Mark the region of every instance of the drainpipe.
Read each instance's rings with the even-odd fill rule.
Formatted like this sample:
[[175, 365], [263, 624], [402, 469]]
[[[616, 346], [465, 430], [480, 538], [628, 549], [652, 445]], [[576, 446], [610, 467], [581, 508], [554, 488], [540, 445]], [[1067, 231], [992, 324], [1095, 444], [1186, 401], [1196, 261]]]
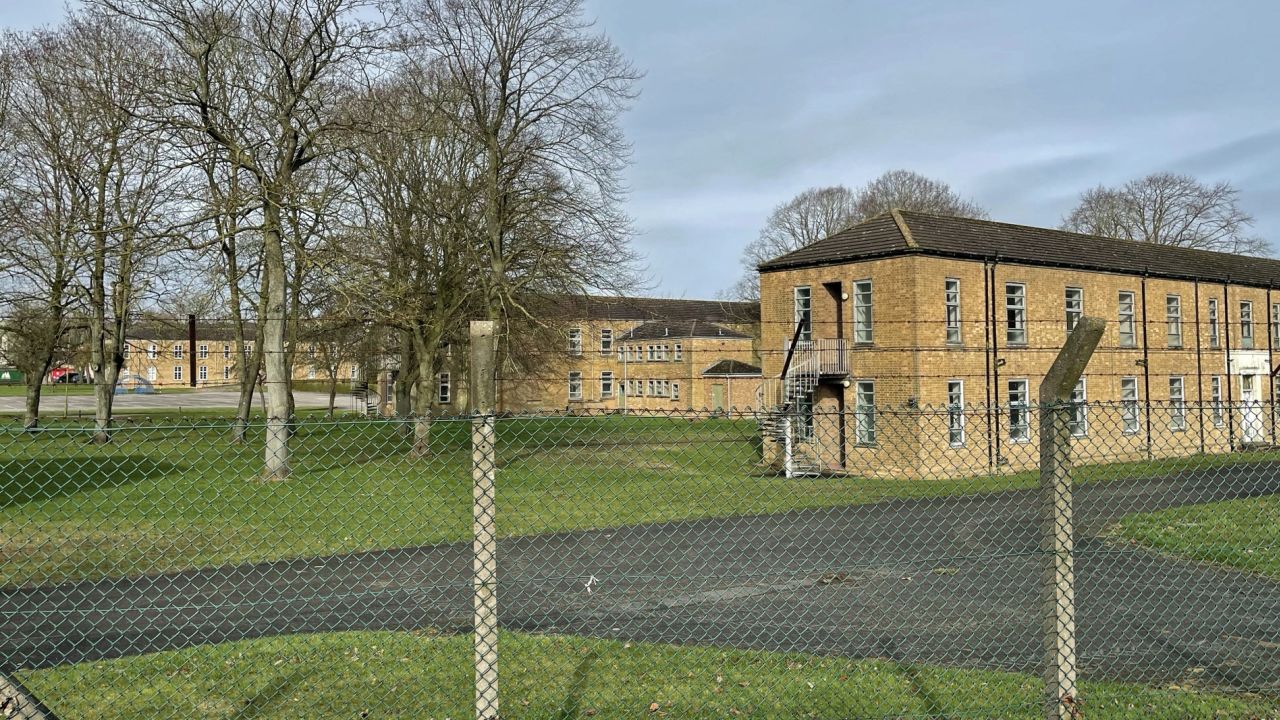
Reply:
[[1224, 330], [1224, 343], [1226, 363], [1225, 385], [1226, 395], [1226, 408], [1228, 427], [1229, 450], [1234, 451], [1235, 447], [1234, 440], [1234, 428], [1235, 410], [1233, 406], [1233, 386], [1231, 370], [1231, 333], [1230, 308], [1228, 288], [1230, 281], [1229, 275], [1223, 282], [1223, 309], [1220, 317]]
[[[990, 270], [989, 293], [988, 305], [989, 311], [987, 320], [991, 334], [991, 356], [992, 380], [995, 404], [999, 402], [1000, 363], [999, 352], [998, 328], [996, 320], [996, 273], [998, 262], [998, 255], [992, 259]], [[1001, 429], [1000, 425], [1001, 415], [990, 403], [988, 409], [989, 418], [988, 425], [992, 434], [994, 464], [998, 465], [1001, 459], [1002, 447]]]
[[1148, 460], [1153, 458], [1151, 414], [1150, 410], [1152, 406], [1150, 385], [1148, 326], [1147, 299], [1147, 285], [1148, 269], [1144, 269], [1140, 284], [1142, 311], [1142, 335], [1143, 373], [1144, 391], [1148, 406], [1148, 410], [1145, 414], [1146, 455]]
[[1205, 451], [1205, 434], [1203, 390], [1202, 345], [1200, 333], [1200, 304], [1199, 283], [1197, 279], [1194, 283], [1195, 325], [1196, 357], [1197, 394], [1199, 433], [1199, 451], [1202, 455]]
[[1276, 445], [1275, 381], [1275, 375], [1271, 367], [1274, 344], [1273, 339], [1277, 329], [1273, 312], [1272, 299], [1272, 288], [1269, 283], [1267, 290], [1267, 306], [1265, 311], [1269, 321], [1267, 325], [1268, 373], [1268, 396], [1271, 403], [1271, 409], [1269, 422], [1271, 431], [1271, 444]]
[[985, 375], [984, 373], [986, 413], [987, 417], [988, 463], [990, 469], [994, 470], [995, 464], [995, 457], [992, 406], [992, 367], [993, 327], [989, 321], [991, 317], [990, 294], [991, 279], [990, 277], [991, 261], [987, 260], [983, 262], [984, 280], [983, 290], [984, 296], [983, 318]]

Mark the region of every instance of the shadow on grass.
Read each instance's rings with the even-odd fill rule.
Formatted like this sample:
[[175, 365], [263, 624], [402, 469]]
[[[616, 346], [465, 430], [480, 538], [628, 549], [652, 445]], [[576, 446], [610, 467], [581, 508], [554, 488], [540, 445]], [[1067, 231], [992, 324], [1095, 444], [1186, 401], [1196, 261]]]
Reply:
[[[237, 720], [250, 720], [261, 717], [268, 713], [284, 698], [289, 695], [293, 688], [301, 681], [316, 670], [305, 671], [301, 669], [297, 669], [282, 677], [272, 680], [268, 686], [243, 701], [243, 706], [231, 717]], [[327, 715], [322, 708], [312, 708], [316, 713], [317, 718]]]
[[20, 459], [0, 462], [0, 509], [33, 501], [47, 500], [100, 489], [115, 487], [163, 476], [183, 470], [184, 466], [164, 460], [158, 460], [142, 455], [119, 455], [98, 458], [80, 457], [59, 457], [36, 460]]
[[593, 649], [586, 651], [576, 667], [564, 700], [559, 711], [554, 717], [558, 720], [573, 720], [582, 716], [582, 697], [593, 665], [598, 659], [598, 652]]

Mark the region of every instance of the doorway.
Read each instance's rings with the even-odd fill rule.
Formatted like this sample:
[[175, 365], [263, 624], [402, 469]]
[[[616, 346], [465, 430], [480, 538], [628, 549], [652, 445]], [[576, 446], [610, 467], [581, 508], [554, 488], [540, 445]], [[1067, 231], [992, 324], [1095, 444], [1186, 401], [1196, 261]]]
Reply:
[[1264, 436], [1264, 427], [1262, 409], [1258, 394], [1256, 379], [1256, 375], [1241, 375], [1240, 380], [1241, 420], [1242, 442], [1249, 444], [1261, 442]]
[[711, 386], [711, 394], [712, 410], [716, 412], [723, 412], [725, 409], [725, 385], [718, 383]]

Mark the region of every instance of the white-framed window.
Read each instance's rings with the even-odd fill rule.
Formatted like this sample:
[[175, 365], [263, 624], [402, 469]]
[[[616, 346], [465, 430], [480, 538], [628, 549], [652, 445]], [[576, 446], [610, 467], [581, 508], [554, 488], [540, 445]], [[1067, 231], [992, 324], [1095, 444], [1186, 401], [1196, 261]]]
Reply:
[[813, 440], [815, 426], [814, 407], [814, 396], [812, 391], [801, 395], [797, 400], [797, 410], [799, 417], [799, 421], [793, 423], [796, 439], [803, 441]]
[[648, 379], [647, 384], [646, 391], [646, 395], [650, 397], [656, 397], [658, 393], [658, 388], [656, 379]]
[[1010, 345], [1022, 345], [1027, 343], [1026, 314], [1026, 289], [1024, 284], [1018, 283], [1007, 283], [1005, 295], [1006, 319], [1006, 342]]
[[222, 376], [224, 381], [230, 379], [231, 374], [231, 370], [230, 366], [224, 366], [222, 370]]
[[668, 360], [670, 350], [670, 346], [667, 344], [663, 344], [659, 346], [659, 355], [658, 360], [664, 362]]
[[677, 361], [681, 361], [683, 357], [683, 349], [681, 343], [676, 343], [673, 347], [673, 360]]
[[1070, 413], [1068, 424], [1071, 434], [1076, 437], [1082, 437], [1087, 435], [1088, 427], [1087, 391], [1086, 378], [1080, 377], [1070, 395]]
[[317, 372], [313, 366], [308, 369], [308, 380], [315, 380]]
[[1013, 442], [1026, 442], [1030, 440], [1028, 379], [1011, 379], [1007, 384], [1008, 439]]
[[855, 390], [856, 443], [863, 445], [871, 445], [876, 443], [876, 409], [875, 386], [874, 381], [866, 380], [856, 381]]
[[672, 400], [680, 400], [680, 383], [675, 381], [670, 382], [670, 391]]
[[1220, 328], [1219, 305], [1217, 298], [1209, 298], [1208, 303], [1207, 312], [1209, 343], [1210, 348], [1216, 348], [1220, 347], [1220, 342], [1221, 333]]
[[956, 278], [946, 278], [944, 282], [944, 292], [946, 339], [947, 344], [962, 344], [960, 293], [960, 280]]
[[354, 364], [350, 368], [349, 372], [349, 376], [350, 380], [354, 382], [358, 379], [359, 373], [359, 366]]
[[612, 398], [614, 394], [614, 375], [612, 371], [602, 371], [600, 375], [600, 398]]
[[1240, 318], [1240, 341], [1242, 349], [1252, 349], [1254, 345], [1253, 306], [1252, 301], [1241, 301], [1239, 306]]
[[1168, 346], [1174, 348], [1181, 347], [1183, 343], [1182, 334], [1182, 312], [1180, 295], [1166, 295], [1166, 304], [1167, 338]]
[[1223, 388], [1222, 376], [1213, 376], [1210, 378], [1211, 422], [1216, 427], [1222, 427], [1224, 423]]
[[798, 286], [793, 289], [794, 323], [800, 327], [798, 340], [803, 342], [812, 340], [812, 299], [811, 288], [807, 286]]
[[1138, 434], [1140, 427], [1138, 381], [1137, 377], [1123, 377], [1120, 381], [1121, 415], [1122, 421], [1122, 433], [1127, 434]]
[[1280, 348], [1280, 303], [1272, 303], [1271, 308], [1270, 322], [1271, 336], [1271, 343], [1273, 348]]
[[314, 359], [316, 355], [316, 346], [310, 342], [306, 347], [306, 356], [310, 359]]
[[180, 359], [184, 357], [185, 349], [185, 344], [180, 342], [173, 343], [172, 352], [173, 359]]
[[649, 345], [646, 347], [647, 353], [647, 357], [648, 361], [652, 362], [657, 361], [658, 357], [658, 345]]
[[1065, 323], [1065, 329], [1068, 334], [1072, 332], [1082, 317], [1084, 312], [1084, 296], [1083, 289], [1078, 287], [1066, 287], [1064, 293]]
[[568, 373], [568, 399], [571, 401], [578, 401], [582, 400], [583, 387], [582, 382], [582, 373], [578, 371], [573, 371]]
[[224, 360], [230, 359], [231, 353], [231, 348], [230, 344], [224, 343], [222, 347], [222, 355]]
[[149, 343], [147, 351], [147, 355], [148, 359], [156, 359], [158, 356], [158, 346], [154, 343]]
[[853, 282], [854, 298], [854, 340], [858, 343], [870, 343], [874, 341], [873, 324], [873, 288], [871, 279]]
[[581, 328], [575, 328], [568, 329], [568, 350], [571, 355], [581, 355], [583, 350], [583, 336]]
[[451, 372], [441, 372], [437, 374], [437, 402], [441, 404], [448, 404], [452, 402]]
[[1118, 295], [1118, 338], [1120, 347], [1136, 347], [1136, 333], [1135, 310], [1136, 304], [1135, 293], [1131, 291], [1120, 291]]
[[209, 354], [209, 346], [206, 344], [200, 344], [198, 347], [198, 358], [203, 360], [208, 358]]
[[599, 348], [600, 354], [605, 355], [610, 354], [613, 350], [614, 337], [612, 328], [602, 328], [600, 331]]
[[964, 386], [963, 380], [955, 379], [947, 381], [947, 410], [948, 442], [953, 447], [962, 447], [965, 443]]
[[198, 369], [198, 380], [201, 382], [206, 382], [208, 379], [208, 369], [206, 365], [201, 365]]
[[130, 354], [130, 345], [126, 340], [121, 347], [121, 355], [126, 358], [128, 358]]
[[1185, 386], [1183, 377], [1179, 376], [1169, 377], [1170, 417], [1169, 427], [1173, 432], [1186, 430]]
[[173, 368], [173, 373], [172, 373], [174, 381], [179, 381], [183, 380], [183, 366], [179, 365], [175, 365]]
[[151, 382], [156, 382], [158, 376], [157, 369], [153, 366], [147, 368], [147, 379]]

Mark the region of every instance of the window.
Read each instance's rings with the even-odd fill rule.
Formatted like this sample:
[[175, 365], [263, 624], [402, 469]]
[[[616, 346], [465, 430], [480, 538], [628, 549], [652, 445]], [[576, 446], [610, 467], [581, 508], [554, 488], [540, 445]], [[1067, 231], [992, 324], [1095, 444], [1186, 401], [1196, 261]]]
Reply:
[[126, 358], [128, 358], [130, 353], [130, 344], [126, 341], [122, 346], [121, 351], [121, 355]]
[[1135, 294], [1131, 291], [1120, 291], [1118, 298], [1118, 321], [1119, 343], [1120, 347], [1136, 347], [1135, 308]]
[[1214, 376], [1210, 378], [1211, 385], [1210, 389], [1211, 393], [1211, 416], [1212, 424], [1216, 427], [1222, 427], [1224, 423], [1222, 378], [1219, 376]]
[[149, 367], [147, 370], [147, 379], [153, 383], [157, 381], [157, 369], [154, 367]]
[[876, 443], [876, 422], [875, 389], [873, 381], [857, 381], [856, 386], [855, 402], [856, 420], [856, 440], [858, 444], [869, 445]]
[[356, 365], [351, 365], [349, 375], [351, 381], [355, 382], [358, 378], [359, 372], [359, 367]]
[[1068, 334], [1073, 331], [1083, 315], [1083, 307], [1084, 303], [1083, 290], [1077, 287], [1067, 287], [1065, 290], [1064, 300], [1065, 314], [1065, 329]]
[[658, 360], [666, 362], [669, 356], [670, 346], [666, 344], [658, 346]]
[[1180, 296], [1174, 295], [1166, 295], [1167, 342], [1169, 347], [1182, 347], [1182, 316]]
[[683, 357], [683, 353], [682, 344], [677, 343], [674, 345], [673, 356], [674, 361], [680, 361]]
[[568, 399], [571, 401], [578, 401], [582, 400], [582, 373], [577, 371], [568, 372]]
[[1026, 308], [1025, 285], [1017, 283], [1007, 283], [1006, 288], [1006, 342], [1011, 345], [1027, 343], [1026, 322]]
[[306, 348], [306, 353], [307, 357], [313, 359], [316, 355], [316, 348], [314, 344], [308, 344]]
[[1170, 429], [1174, 431], [1182, 431], [1186, 429], [1186, 416], [1184, 382], [1182, 377], [1178, 376], [1169, 378], [1170, 414]]
[[1240, 304], [1240, 325], [1241, 329], [1240, 336], [1241, 347], [1245, 349], [1252, 349], [1254, 345], [1253, 318], [1253, 309], [1252, 302], [1243, 300]]
[[1024, 379], [1008, 380], [1007, 388], [1009, 435], [1009, 440], [1015, 442], [1025, 442], [1030, 440], [1029, 425], [1028, 400], [1028, 381]]
[[1120, 382], [1122, 429], [1125, 434], [1136, 434], [1139, 430], [1138, 378], [1134, 377], [1123, 377]]
[[797, 401], [797, 411], [799, 415], [799, 423], [793, 424], [796, 440], [806, 441], [813, 439], [815, 426], [814, 417], [814, 399], [813, 392], [801, 394]]
[[206, 344], [202, 344], [198, 346], [198, 355], [199, 359], [207, 359], [209, 355], [209, 346]]
[[231, 349], [229, 344], [223, 344], [222, 352], [222, 356], [224, 360], [230, 359]]
[[1272, 303], [1271, 308], [1270, 324], [1271, 330], [1271, 343], [1273, 348], [1280, 348], [1280, 303]]
[[1076, 437], [1082, 437], [1087, 435], [1087, 408], [1086, 379], [1082, 377], [1077, 382], [1073, 389], [1069, 400], [1070, 404], [1070, 413], [1068, 424], [1071, 434]]
[[176, 381], [181, 381], [183, 378], [183, 366], [179, 365], [175, 365], [173, 368], [173, 379]]
[[610, 354], [613, 350], [613, 330], [610, 328], [602, 328], [600, 332], [599, 348], [600, 354], [605, 355]]
[[945, 314], [946, 342], [950, 344], [960, 344], [962, 341], [960, 311], [960, 280], [953, 278], [947, 278], [944, 285], [945, 295]]
[[670, 383], [670, 391], [672, 400], [680, 400], [680, 384], [674, 381]]
[[198, 369], [198, 378], [200, 382], [206, 382], [208, 379], [208, 369], [206, 365], [201, 365]]
[[812, 340], [812, 323], [811, 288], [806, 286], [793, 288], [794, 322], [799, 328], [798, 341], [805, 342]]
[[437, 374], [437, 402], [443, 404], [449, 404], [451, 401], [451, 374], [448, 372], [441, 372]]
[[647, 359], [652, 362], [658, 360], [658, 346], [654, 345], [647, 345]]
[[962, 447], [965, 442], [964, 389], [963, 380], [949, 380], [947, 386], [948, 437], [949, 443], [952, 447]]
[[657, 396], [657, 383], [655, 379], [648, 379], [647, 384], [646, 392], [647, 396], [653, 397]]
[[230, 379], [231, 370], [230, 366], [224, 366], [223, 368], [222, 375], [224, 380]]
[[308, 375], [307, 380], [315, 380], [317, 372], [314, 366], [308, 369]]
[[158, 356], [158, 350], [157, 346], [153, 343], [148, 345], [147, 356], [150, 359], [156, 359]]
[[872, 282], [868, 280], [854, 282], [854, 306], [855, 342], [862, 343], [873, 343], [872, 306]]
[[581, 328], [571, 328], [568, 332], [568, 350], [571, 355], [581, 355], [583, 348], [583, 338]]
[[1215, 297], [1208, 300], [1208, 322], [1209, 344], [1211, 348], [1218, 348], [1220, 345], [1220, 331], [1219, 308], [1218, 301]]
[[185, 347], [184, 343], [174, 343], [172, 351], [173, 357], [175, 359], [180, 359], [184, 357]]
[[600, 377], [600, 398], [611, 398], [614, 394], [614, 375], [612, 371], [602, 371]]

